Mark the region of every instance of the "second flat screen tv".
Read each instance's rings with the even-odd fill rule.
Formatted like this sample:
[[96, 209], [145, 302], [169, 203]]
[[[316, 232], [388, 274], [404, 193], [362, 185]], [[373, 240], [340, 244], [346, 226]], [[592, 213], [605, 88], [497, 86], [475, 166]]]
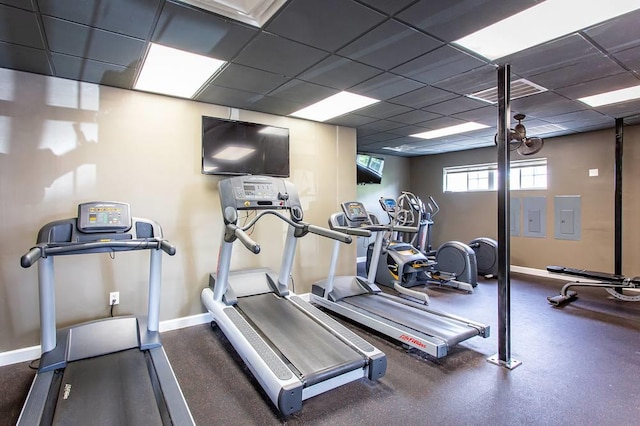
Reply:
[[286, 177], [290, 176], [289, 157], [289, 129], [267, 125], [203, 116], [202, 121], [202, 173], [220, 175], [264, 175], [280, 177]]

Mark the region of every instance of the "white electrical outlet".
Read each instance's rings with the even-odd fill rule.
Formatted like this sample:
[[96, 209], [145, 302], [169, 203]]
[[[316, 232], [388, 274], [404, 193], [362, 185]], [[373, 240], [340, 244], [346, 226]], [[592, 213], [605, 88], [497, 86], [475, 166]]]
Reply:
[[119, 292], [110, 292], [109, 297], [109, 306], [118, 305], [119, 303]]

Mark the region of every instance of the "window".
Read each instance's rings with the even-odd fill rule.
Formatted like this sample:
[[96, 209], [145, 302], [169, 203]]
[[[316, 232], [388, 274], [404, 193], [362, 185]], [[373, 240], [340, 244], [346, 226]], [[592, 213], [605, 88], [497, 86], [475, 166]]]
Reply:
[[[497, 180], [498, 172], [496, 163], [450, 167], [443, 168], [443, 192], [458, 192], [489, 191], [497, 189]], [[536, 158], [538, 159], [512, 161], [510, 165], [510, 190], [526, 190], [547, 189], [547, 158]]]

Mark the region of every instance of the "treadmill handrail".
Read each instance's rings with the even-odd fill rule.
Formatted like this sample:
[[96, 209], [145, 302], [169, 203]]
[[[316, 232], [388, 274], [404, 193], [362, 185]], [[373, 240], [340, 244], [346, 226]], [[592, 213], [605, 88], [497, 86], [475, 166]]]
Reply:
[[[259, 244], [250, 239], [244, 232], [252, 227], [263, 217], [268, 214], [273, 215], [284, 221], [294, 228], [301, 230], [303, 235], [307, 233], [311, 233], [328, 238], [340, 241], [348, 244], [352, 242], [352, 238], [344, 233], [325, 228], [302, 221], [295, 221], [287, 217], [283, 214], [276, 210], [263, 210], [250, 221], [242, 227], [233, 224], [227, 224], [227, 227], [234, 225], [238, 228], [231, 228], [236, 235], [238, 235], [238, 230], [242, 231], [248, 240], [259, 247]], [[248, 246], [244, 244], [249, 250], [253, 251], [253, 245]]]
[[68, 254], [80, 254], [85, 251], [101, 249], [107, 249], [122, 250], [127, 249], [131, 250], [160, 249], [172, 256], [176, 253], [176, 247], [166, 240], [151, 238], [152, 239], [122, 240], [96, 241], [90, 242], [81, 242], [45, 244], [40, 244], [30, 249], [26, 254], [21, 257], [21, 266], [25, 268], [30, 267], [41, 258], [45, 258], [49, 256]]

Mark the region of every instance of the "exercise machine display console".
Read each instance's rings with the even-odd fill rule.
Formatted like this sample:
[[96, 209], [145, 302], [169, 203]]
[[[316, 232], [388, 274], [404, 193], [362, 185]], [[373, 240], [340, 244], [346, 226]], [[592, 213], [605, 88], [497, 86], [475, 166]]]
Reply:
[[[35, 246], [21, 257], [21, 265], [27, 268], [37, 263], [40, 301], [41, 345], [42, 353], [38, 370], [18, 420], [18, 425], [81, 424], [119, 425], [124, 424], [170, 424], [191, 425], [195, 424], [161, 343], [159, 333], [159, 319], [162, 252], [174, 256], [176, 248], [163, 238], [161, 226], [153, 220], [131, 217], [129, 204], [110, 202], [92, 202], [81, 204], [78, 209], [78, 217], [48, 223], [40, 229]], [[113, 317], [60, 329], [56, 327], [54, 268], [54, 257], [61, 255], [79, 255], [93, 253], [129, 252], [138, 250], [150, 250], [150, 263], [148, 308], [147, 316]]]

